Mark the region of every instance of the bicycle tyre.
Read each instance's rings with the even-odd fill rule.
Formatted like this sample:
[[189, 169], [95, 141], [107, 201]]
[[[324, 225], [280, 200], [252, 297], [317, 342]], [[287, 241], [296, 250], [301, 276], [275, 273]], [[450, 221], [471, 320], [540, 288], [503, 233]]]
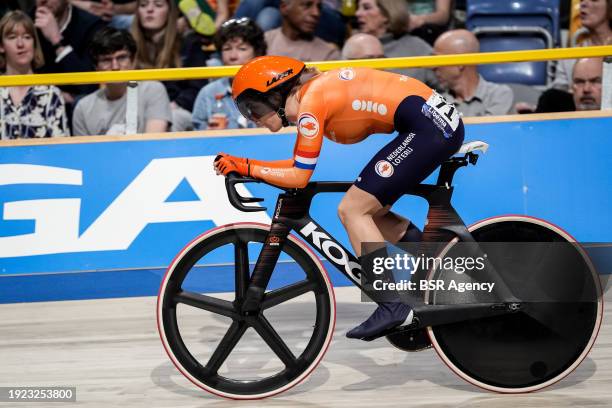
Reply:
[[[181, 337], [181, 332], [178, 326], [176, 305], [199, 297], [193, 294], [186, 296], [181, 286], [195, 264], [213, 250], [229, 243], [233, 244], [237, 238], [241, 242], [246, 239], [253, 243], [263, 243], [270, 229], [269, 225], [254, 223], [236, 223], [222, 226], [209, 231], [196, 238], [181, 251], [169, 266], [161, 284], [157, 304], [157, 321], [159, 334], [163, 345], [172, 362], [185, 377], [197, 386], [216, 395], [233, 399], [259, 399], [280, 393], [298, 384], [310, 374], [322, 359], [331, 341], [335, 326], [335, 299], [332, 286], [326, 271], [320, 261], [305, 243], [292, 235], [288, 236], [282, 249], [284, 253], [290, 256], [304, 272], [306, 279], [300, 282], [301, 286], [294, 284], [266, 292], [261, 304], [268, 302], [270, 308], [285, 302], [290, 294], [300, 296], [311, 291], [315, 295], [316, 319], [312, 334], [302, 353], [295, 358], [293, 367], [285, 364], [285, 368], [274, 375], [253, 380], [235, 380], [218, 374], [219, 363], [215, 370], [208, 369], [213, 358], [219, 353], [229, 355], [249, 327], [253, 327], [267, 344], [267, 339], [275, 339], [267, 328], [271, 329], [283, 345], [282, 340], [265, 318], [263, 309], [256, 317], [240, 317], [237, 310], [230, 314], [227, 310], [222, 311], [232, 318], [232, 323], [222, 340], [230, 339], [224, 346], [229, 344], [230, 350], [221, 349], [221, 342], [217, 347], [210, 360], [205, 365], [199, 362], [190, 352]], [[263, 320], [255, 325], [250, 325], [245, 321], [254, 322], [263, 315]], [[235, 307], [235, 303], [227, 302], [224, 307]], [[269, 348], [276, 352], [268, 342]], [[204, 294], [200, 299], [207, 299]]]
[[[585, 358], [594, 344], [601, 324], [603, 311], [603, 298], [599, 278], [588, 257], [578, 245], [572, 245], [576, 250], [576, 257], [584, 263], [580, 273], [584, 278], [584, 287], [588, 289], [592, 301], [553, 302], [543, 304], [549, 314], [548, 321], [556, 321], [554, 331], [548, 329], [526, 312], [432, 327], [428, 327], [428, 333], [434, 349], [449, 368], [463, 379], [486, 390], [504, 393], [522, 393], [535, 391], [556, 383], [571, 373]], [[533, 236], [538, 240], [545, 238], [560, 242], [576, 242], [569, 234], [544, 220], [522, 216], [502, 216], [481, 221], [468, 228], [477, 242], [510, 242], [513, 234], [518, 234], [518, 240]], [[428, 291], [425, 295], [426, 302], [432, 304], [448, 304], [448, 297], [439, 301], [435, 291]], [[442, 252], [446, 253], [459, 241], [455, 238]], [[432, 271], [430, 277], [437, 280], [436, 271]]]

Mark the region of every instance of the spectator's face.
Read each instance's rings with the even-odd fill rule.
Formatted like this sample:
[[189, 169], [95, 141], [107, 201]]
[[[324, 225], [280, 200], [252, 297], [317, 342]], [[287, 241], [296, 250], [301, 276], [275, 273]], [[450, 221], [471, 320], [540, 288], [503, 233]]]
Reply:
[[169, 10], [169, 5], [166, 0], [140, 0], [138, 4], [138, 10], [137, 10], [139, 19], [142, 26], [145, 30], [154, 31], [160, 31], [166, 26]]
[[602, 81], [602, 65], [601, 60], [595, 59], [587, 59], [585, 60], [579, 60], [574, 67], [572, 88], [575, 105], [577, 111], [592, 110], [599, 110], [601, 107]]
[[607, 0], [580, 0], [580, 18], [583, 26], [589, 29], [595, 28], [603, 24], [608, 24], [607, 17]]
[[358, 3], [358, 7], [355, 14], [360, 32], [374, 35], [380, 37], [386, 30], [388, 20], [384, 15], [375, 0], [360, 0]]
[[319, 22], [320, 14], [320, 10], [322, 5], [321, 0], [289, 0], [281, 2], [281, 12], [284, 21], [288, 23], [292, 28], [301, 33], [306, 34], [313, 34]]
[[56, 18], [61, 16], [67, 8], [67, 0], [36, 0], [36, 7], [45, 7], [49, 9]]
[[232, 38], [223, 44], [221, 51], [222, 60], [224, 65], [242, 65], [255, 57], [255, 52], [252, 46], [241, 38]]
[[3, 35], [0, 48], [0, 53], [4, 53], [8, 65], [15, 67], [31, 67], [34, 56], [34, 38], [32, 34], [28, 32], [22, 24], [16, 24], [10, 31]]
[[[460, 80], [463, 73], [463, 67], [459, 66], [442, 66], [440, 67], [434, 67], [433, 70], [437, 78], [439, 83], [442, 88], [452, 90]], [[436, 55], [455, 54], [456, 52], [453, 47], [452, 39], [439, 39], [435, 43], [433, 53]]]
[[114, 71], [129, 70], [134, 69], [134, 61], [133, 57], [129, 51], [125, 49], [121, 49], [123, 50], [116, 51], [110, 54], [102, 55], [97, 58], [97, 71]]
[[446, 66], [442, 67], [434, 67], [433, 69], [436, 76], [441, 87], [445, 89], [453, 89], [459, 81], [461, 77], [463, 72], [462, 67], [454, 66]]

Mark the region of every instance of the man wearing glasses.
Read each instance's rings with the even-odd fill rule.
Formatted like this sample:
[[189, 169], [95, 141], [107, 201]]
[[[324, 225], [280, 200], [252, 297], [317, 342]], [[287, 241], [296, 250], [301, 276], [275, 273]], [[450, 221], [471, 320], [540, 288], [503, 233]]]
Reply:
[[[73, 135], [121, 135], [126, 133], [127, 83], [106, 83], [103, 87], [80, 100], [75, 109], [73, 120]], [[118, 71], [134, 69], [134, 57], [136, 50], [136, 45], [131, 35], [126, 31], [108, 27], [95, 34], [90, 47], [91, 52], [97, 71]], [[164, 86], [158, 81], [143, 81], [138, 84], [137, 121], [137, 133], [145, 133], [166, 132], [171, 121], [171, 111], [169, 99]]]

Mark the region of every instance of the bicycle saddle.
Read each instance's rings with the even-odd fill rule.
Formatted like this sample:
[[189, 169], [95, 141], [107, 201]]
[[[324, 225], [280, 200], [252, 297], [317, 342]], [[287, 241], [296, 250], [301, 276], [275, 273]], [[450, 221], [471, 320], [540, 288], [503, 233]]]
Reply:
[[489, 144], [485, 142], [481, 141], [469, 141], [471, 142], [464, 143], [456, 153], [457, 154], [466, 154], [473, 151], [478, 150], [482, 151], [482, 153], [486, 153], [489, 147]]

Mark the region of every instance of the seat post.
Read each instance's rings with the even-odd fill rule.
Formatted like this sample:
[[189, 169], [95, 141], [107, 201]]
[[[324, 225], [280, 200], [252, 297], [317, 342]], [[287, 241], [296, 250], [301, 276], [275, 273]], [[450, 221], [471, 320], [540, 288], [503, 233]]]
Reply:
[[475, 165], [478, 159], [478, 155], [472, 152], [468, 152], [468, 153], [461, 157], [452, 157], [443, 163], [442, 163], [436, 184], [436, 185], [450, 187], [452, 183], [455, 173], [459, 168], [466, 166], [469, 164], [473, 164]]

